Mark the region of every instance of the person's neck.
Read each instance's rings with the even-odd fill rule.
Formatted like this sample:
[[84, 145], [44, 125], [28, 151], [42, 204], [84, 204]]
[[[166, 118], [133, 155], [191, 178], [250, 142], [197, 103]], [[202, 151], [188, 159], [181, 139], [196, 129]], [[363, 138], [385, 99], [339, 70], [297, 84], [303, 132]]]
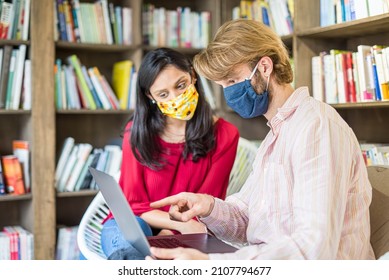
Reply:
[[171, 132], [177, 133], [177, 134], [181, 133], [185, 133], [186, 125], [186, 121], [169, 117], [168, 118], [167, 116], [166, 121], [165, 129]]
[[174, 143], [180, 143], [185, 142], [185, 137], [186, 121], [176, 119], [168, 117], [166, 120], [166, 124], [160, 136], [165, 142]]
[[269, 122], [277, 113], [279, 108], [281, 108], [289, 97], [293, 94], [294, 90], [292, 86], [290, 84], [282, 85], [280, 85], [276, 84], [272, 86], [271, 94], [271, 98], [267, 112], [264, 115]]

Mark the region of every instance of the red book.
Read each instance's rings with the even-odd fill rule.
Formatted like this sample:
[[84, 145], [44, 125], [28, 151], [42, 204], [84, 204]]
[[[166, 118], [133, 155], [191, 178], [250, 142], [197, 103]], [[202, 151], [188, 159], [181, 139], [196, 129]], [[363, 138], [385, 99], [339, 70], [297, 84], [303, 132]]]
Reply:
[[3, 173], [7, 190], [7, 193], [15, 195], [25, 194], [25, 188], [23, 178], [21, 165], [18, 159], [15, 155], [10, 155], [6, 156], [3, 156], [2, 159], [3, 169]]
[[353, 74], [353, 63], [352, 54], [353, 53], [349, 52], [345, 54], [346, 58], [346, 62], [347, 80], [347, 84], [349, 96], [349, 101], [352, 102], [356, 102], [357, 100], [356, 93], [356, 89]]

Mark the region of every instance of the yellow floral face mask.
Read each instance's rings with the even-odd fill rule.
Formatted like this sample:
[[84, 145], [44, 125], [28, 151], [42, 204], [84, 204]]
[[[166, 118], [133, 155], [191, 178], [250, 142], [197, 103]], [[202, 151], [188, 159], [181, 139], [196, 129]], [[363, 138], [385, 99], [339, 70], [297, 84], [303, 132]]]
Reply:
[[198, 93], [194, 85], [190, 84], [186, 90], [182, 94], [171, 100], [166, 102], [157, 102], [157, 104], [162, 113], [167, 116], [170, 117], [182, 120], [189, 120], [193, 117], [198, 101]]

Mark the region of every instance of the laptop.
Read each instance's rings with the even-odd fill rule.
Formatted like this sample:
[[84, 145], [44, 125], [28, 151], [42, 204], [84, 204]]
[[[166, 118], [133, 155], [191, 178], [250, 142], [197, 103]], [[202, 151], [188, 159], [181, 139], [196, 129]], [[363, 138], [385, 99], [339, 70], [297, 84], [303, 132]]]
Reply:
[[138, 222], [117, 181], [110, 175], [104, 172], [97, 170], [90, 166], [89, 169], [106, 202], [112, 213], [125, 239], [129, 241], [135, 248], [145, 256], [150, 255], [151, 257], [150, 247], [171, 248], [181, 247], [192, 248], [199, 250], [205, 253], [229, 253], [234, 252], [238, 249], [229, 245], [209, 234], [205, 233], [188, 234], [164, 236], [158, 236], [146, 237]]

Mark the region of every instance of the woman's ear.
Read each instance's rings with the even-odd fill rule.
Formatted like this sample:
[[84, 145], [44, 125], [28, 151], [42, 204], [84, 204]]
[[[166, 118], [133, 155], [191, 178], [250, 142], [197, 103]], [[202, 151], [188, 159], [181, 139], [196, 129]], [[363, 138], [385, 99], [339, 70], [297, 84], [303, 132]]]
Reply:
[[150, 99], [151, 103], [155, 104], [156, 102], [154, 98], [153, 98], [151, 94], [147, 94], [147, 97]]

